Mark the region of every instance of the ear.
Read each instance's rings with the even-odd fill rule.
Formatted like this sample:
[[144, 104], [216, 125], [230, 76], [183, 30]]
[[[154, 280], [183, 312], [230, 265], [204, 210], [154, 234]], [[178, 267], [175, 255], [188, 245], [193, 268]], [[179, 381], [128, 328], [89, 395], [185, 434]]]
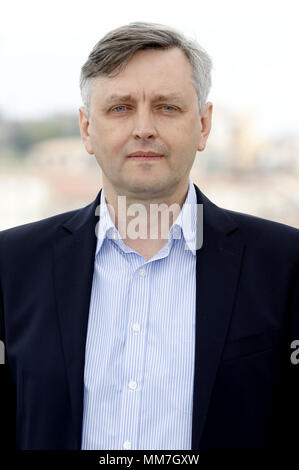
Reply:
[[213, 105], [211, 102], [207, 102], [205, 105], [201, 114], [201, 127], [200, 140], [199, 145], [197, 149], [199, 151], [203, 151], [205, 148], [206, 144], [211, 128], [212, 115]]
[[79, 119], [80, 133], [86, 150], [89, 154], [93, 155], [94, 153], [89, 132], [89, 120], [87, 111], [85, 107], [81, 106], [79, 109]]

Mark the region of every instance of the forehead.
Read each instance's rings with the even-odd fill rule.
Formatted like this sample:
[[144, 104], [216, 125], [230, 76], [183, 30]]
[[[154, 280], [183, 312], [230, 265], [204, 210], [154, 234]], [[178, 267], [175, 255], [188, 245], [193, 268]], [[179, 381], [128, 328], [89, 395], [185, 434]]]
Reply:
[[134, 96], [146, 94], [154, 99], [164, 95], [168, 96], [173, 99], [186, 97], [191, 94], [194, 99], [195, 88], [193, 83], [192, 68], [190, 63], [184, 52], [176, 47], [167, 50], [153, 49], [141, 50], [135, 53], [126, 66], [121, 72], [114, 76], [109, 77], [105, 76], [97, 77], [94, 81], [93, 89], [96, 96], [102, 100], [117, 98], [118, 94], [122, 96], [127, 95]]

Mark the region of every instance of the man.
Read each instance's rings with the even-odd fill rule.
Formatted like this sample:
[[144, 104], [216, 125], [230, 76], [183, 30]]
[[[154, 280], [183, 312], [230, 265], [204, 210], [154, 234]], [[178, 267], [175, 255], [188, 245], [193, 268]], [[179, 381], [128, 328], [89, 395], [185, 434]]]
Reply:
[[[292, 227], [217, 207], [192, 182], [189, 175], [197, 151], [204, 150], [211, 126], [212, 104], [206, 101], [210, 86], [211, 59], [198, 44], [166, 26], [147, 23], [131, 23], [109, 33], [97, 43], [81, 71], [81, 90], [84, 104], [79, 111], [80, 132], [87, 152], [95, 156], [103, 172], [103, 186], [94, 201], [84, 208], [0, 232], [1, 337], [5, 342], [6, 365], [11, 373], [16, 400], [8, 403], [16, 413], [16, 448], [21, 449], [269, 449], [294, 445], [297, 439], [290, 426], [299, 418], [296, 343], [299, 337], [299, 231]], [[152, 217], [157, 204], [161, 206], [160, 217]], [[136, 225], [136, 207], [139, 214]]]

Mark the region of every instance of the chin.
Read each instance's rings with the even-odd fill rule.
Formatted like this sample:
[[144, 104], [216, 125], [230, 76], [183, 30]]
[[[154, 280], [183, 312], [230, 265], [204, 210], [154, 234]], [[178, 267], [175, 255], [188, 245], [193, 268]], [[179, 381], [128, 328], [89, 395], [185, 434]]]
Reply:
[[149, 177], [151, 178], [143, 177], [139, 178], [137, 177], [130, 180], [127, 185], [129, 190], [135, 191], [153, 194], [151, 193], [159, 192], [164, 190], [168, 187], [169, 183], [170, 182], [162, 178], [161, 179], [156, 176], [154, 177]]

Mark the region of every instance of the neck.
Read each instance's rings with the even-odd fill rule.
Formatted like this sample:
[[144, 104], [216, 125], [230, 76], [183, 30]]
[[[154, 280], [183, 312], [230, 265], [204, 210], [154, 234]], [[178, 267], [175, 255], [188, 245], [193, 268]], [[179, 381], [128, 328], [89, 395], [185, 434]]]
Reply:
[[129, 192], [116, 190], [108, 180], [103, 181], [103, 186], [105, 195], [105, 199], [110, 216], [120, 234], [121, 238], [125, 240], [157, 240], [168, 239], [169, 230], [177, 218], [186, 198], [188, 192], [189, 180], [185, 180], [182, 182], [166, 195], [155, 195], [145, 200]]

